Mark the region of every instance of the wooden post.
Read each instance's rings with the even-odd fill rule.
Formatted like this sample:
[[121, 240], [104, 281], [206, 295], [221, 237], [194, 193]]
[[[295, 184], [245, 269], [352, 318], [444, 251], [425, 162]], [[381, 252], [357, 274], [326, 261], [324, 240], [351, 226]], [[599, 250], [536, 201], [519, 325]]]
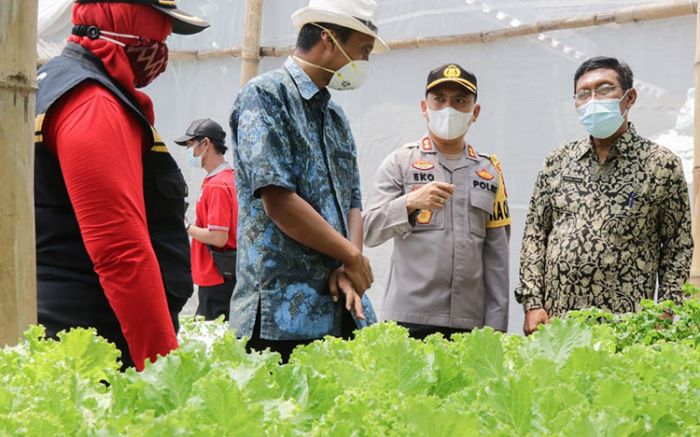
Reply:
[[244, 27], [244, 36], [241, 57], [241, 87], [252, 78], [258, 74], [260, 59], [260, 41], [261, 27], [263, 8], [263, 0], [246, 0], [246, 13]]
[[28, 324], [36, 323], [36, 277], [33, 181], [34, 169], [34, 148], [33, 144], [35, 99], [37, 0], [1, 0], [0, 5], [0, 346], [16, 344]]
[[700, 88], [700, 7], [698, 7], [696, 25], [695, 69], [695, 102], [694, 125], [693, 182], [692, 190], [693, 192], [692, 205], [692, 235], [694, 242], [694, 247], [689, 280], [695, 287], [700, 287]]

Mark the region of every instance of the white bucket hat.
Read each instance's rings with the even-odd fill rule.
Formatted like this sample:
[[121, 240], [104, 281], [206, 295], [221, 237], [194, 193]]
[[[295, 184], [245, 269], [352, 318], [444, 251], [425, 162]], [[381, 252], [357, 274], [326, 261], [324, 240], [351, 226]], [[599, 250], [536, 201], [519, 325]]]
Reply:
[[388, 51], [389, 47], [377, 34], [377, 5], [375, 0], [310, 0], [309, 5], [296, 11], [292, 15], [292, 23], [298, 31], [307, 23], [331, 23], [369, 35], [375, 38], [374, 53], [382, 53]]

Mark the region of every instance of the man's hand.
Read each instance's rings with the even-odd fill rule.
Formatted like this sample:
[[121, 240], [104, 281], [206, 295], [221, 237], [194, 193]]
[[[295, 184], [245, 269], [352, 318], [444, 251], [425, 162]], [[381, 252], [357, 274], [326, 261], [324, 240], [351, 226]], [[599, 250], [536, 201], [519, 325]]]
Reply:
[[526, 336], [531, 334], [536, 331], [540, 324], [546, 324], [549, 322], [549, 318], [547, 312], [541, 308], [533, 309], [526, 311], [523, 331]]
[[362, 296], [366, 290], [370, 288], [374, 280], [373, 274], [370, 266], [369, 259], [358, 250], [356, 252], [350, 259], [350, 260], [343, 264], [343, 272], [350, 281], [355, 292], [360, 296]]
[[431, 182], [414, 191], [408, 193], [406, 205], [409, 214], [416, 210], [435, 209], [439, 209], [443, 208], [449, 198], [450, 198], [454, 191], [454, 185], [452, 184], [441, 182]]
[[338, 301], [340, 291], [345, 295], [345, 306], [347, 310], [353, 313], [358, 319], [363, 320], [365, 319], [362, 307], [362, 300], [360, 295], [354, 289], [350, 280], [344, 271], [344, 267], [340, 267], [331, 274], [329, 282], [330, 293], [334, 302]]

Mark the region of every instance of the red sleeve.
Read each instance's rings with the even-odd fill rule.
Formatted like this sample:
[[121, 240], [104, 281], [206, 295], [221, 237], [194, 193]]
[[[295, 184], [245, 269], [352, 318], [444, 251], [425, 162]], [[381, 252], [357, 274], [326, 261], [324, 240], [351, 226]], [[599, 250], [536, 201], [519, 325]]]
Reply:
[[139, 371], [143, 369], [145, 359], [155, 360], [157, 355], [165, 355], [178, 346], [176, 336], [169, 312], [159, 266], [151, 244], [147, 227], [143, 189], [143, 173], [142, 156], [143, 150], [142, 127], [112, 94], [97, 84], [89, 82], [78, 87], [51, 108], [44, 126], [45, 141], [57, 154], [70, 199], [73, 206], [85, 245], [106, 296], [119, 321], [133, 361]]
[[228, 232], [231, 235], [236, 235], [237, 204], [233, 185], [225, 184], [213, 180], [213, 183], [208, 185], [207, 201], [208, 209], [206, 222], [209, 230], [222, 231]]

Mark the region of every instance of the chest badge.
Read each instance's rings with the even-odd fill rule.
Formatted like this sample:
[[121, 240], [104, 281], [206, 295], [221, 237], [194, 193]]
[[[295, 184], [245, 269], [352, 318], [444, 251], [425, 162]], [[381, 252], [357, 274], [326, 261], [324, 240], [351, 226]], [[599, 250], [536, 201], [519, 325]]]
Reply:
[[484, 168], [484, 169], [477, 170], [476, 173], [479, 177], [485, 180], [489, 181], [494, 179], [494, 177], [488, 170]]
[[432, 219], [433, 213], [431, 210], [427, 209], [428, 210], [422, 210], [419, 214], [416, 219], [417, 223], [422, 224], [428, 224], [430, 223]]
[[412, 167], [413, 167], [418, 170], [425, 171], [430, 170], [434, 168], [434, 164], [432, 162], [422, 159], [420, 159], [412, 163]]

